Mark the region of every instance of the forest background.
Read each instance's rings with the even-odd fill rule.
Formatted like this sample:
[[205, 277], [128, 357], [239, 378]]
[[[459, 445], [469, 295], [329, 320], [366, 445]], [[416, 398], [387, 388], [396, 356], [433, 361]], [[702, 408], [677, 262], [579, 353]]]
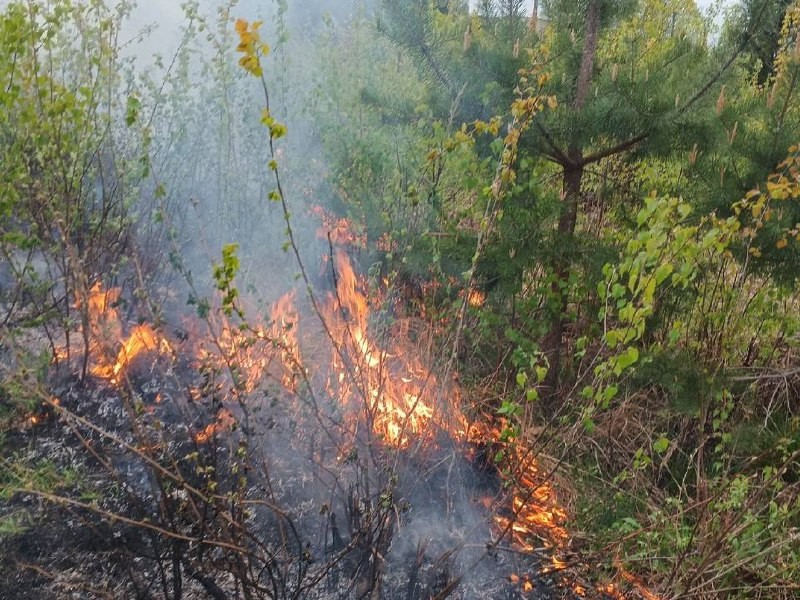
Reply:
[[[171, 575], [161, 575], [163, 597], [180, 597], [180, 577], [192, 578], [213, 597], [225, 597], [222, 581], [229, 576], [252, 597], [302, 597], [314, 586], [280, 580], [268, 594], [239, 558], [259, 553], [249, 545], [248, 479], [257, 453], [241, 363], [264, 337], [253, 320], [292, 286], [340, 352], [319, 306], [326, 286], [313, 265], [339, 242], [348, 248], [383, 316], [369, 326], [388, 331], [393, 320], [413, 320], [409, 338], [439, 381], [459, 383], [458, 411], [498, 429], [491, 460], [502, 469], [522, 445], [535, 454], [563, 503], [574, 561], [589, 566], [591, 587], [616, 576], [621, 590], [670, 598], [791, 598], [800, 589], [800, 386], [798, 280], [800, 260], [800, 4], [794, 0], [740, 0], [705, 15], [692, 0], [476, 1], [417, 0], [334, 3], [230, 2], [216, 9], [183, 3], [181, 26], [150, 30], [129, 2], [3, 2], [0, 73], [0, 352], [0, 496], [3, 500], [0, 540], [10, 546], [64, 509], [112, 528], [121, 521], [152, 532], [150, 510], [158, 514], [158, 564], [172, 562]], [[214, 381], [191, 408], [194, 420], [169, 438], [131, 394], [126, 411], [139, 442], [125, 441], [85, 413], [71, 424], [85, 454], [93, 454], [82, 428], [105, 430], [104, 440], [133, 455], [161, 485], [155, 510], [122, 483], [111, 453], [71, 465], [38, 453], [37, 424], [76, 415], [63, 398], [93, 389], [97, 328], [89, 307], [97, 285], [116, 289], [113, 308], [157, 331], [173, 331], [187, 304], [208, 330], [224, 366], [200, 372]], [[192, 465], [194, 507], [177, 501], [174, 487], [188, 486], [178, 437], [214, 421], [222, 401], [235, 403], [228, 429], [241, 437], [226, 469]], [[238, 558], [217, 562], [191, 545], [198, 519]], [[300, 399], [315, 388], [313, 362], [292, 366]], [[320, 214], [331, 223], [344, 218], [342, 238], [316, 236]], [[302, 534], [279, 547], [290, 564], [302, 563]], [[2, 564], [5, 583], [27, 568], [11, 552]], [[164, 56], [150, 54], [160, 35], [175, 49]], [[391, 505], [389, 475], [374, 505]], [[247, 340], [225, 347], [225, 336], [235, 329]], [[272, 574], [272, 547], [261, 557], [262, 569]], [[150, 452], [155, 431], [166, 445]]]

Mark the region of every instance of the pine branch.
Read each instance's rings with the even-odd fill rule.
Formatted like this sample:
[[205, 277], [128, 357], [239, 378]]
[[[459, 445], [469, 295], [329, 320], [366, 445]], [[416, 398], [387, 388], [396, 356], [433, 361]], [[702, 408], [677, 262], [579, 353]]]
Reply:
[[625, 141], [610, 148], [605, 149], [589, 155], [583, 158], [581, 162], [583, 166], [587, 165], [628, 150], [635, 146], [649, 137], [650, 132], [643, 132]]
[[753, 21], [753, 25], [746, 32], [741, 42], [730, 56], [716, 73], [685, 103], [681, 107], [677, 109], [677, 114], [683, 114], [698, 101], [706, 95], [711, 88], [722, 76], [745, 49], [755, 34], [756, 24], [760, 23], [768, 3], [764, 1], [759, 12]]
[[571, 159], [567, 156], [565, 152], [559, 148], [549, 131], [536, 119], [534, 123], [541, 134], [552, 151], [551, 153], [545, 153], [552, 161], [564, 167], [569, 166], [576, 166]]

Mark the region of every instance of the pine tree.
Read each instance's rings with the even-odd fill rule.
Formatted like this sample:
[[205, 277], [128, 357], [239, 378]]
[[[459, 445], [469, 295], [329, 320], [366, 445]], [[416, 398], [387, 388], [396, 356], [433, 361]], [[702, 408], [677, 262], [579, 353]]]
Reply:
[[[521, 154], [533, 160], [543, 160], [554, 165], [561, 175], [561, 199], [547, 261], [553, 276], [550, 325], [540, 342], [551, 367], [544, 386], [556, 400], [572, 281], [582, 277], [591, 258], [579, 250], [598, 238], [599, 232], [584, 230], [577, 236], [586, 197], [586, 174], [601, 162], [616, 158], [630, 161], [650, 156], [689, 156], [695, 144], [704, 143], [707, 155], [715, 151], [709, 143], [724, 144], [726, 124], [716, 119], [714, 105], [724, 85], [742, 82], [736, 65], [763, 21], [757, 12], [743, 30], [737, 44], [709, 47], [705, 23], [692, 0], [550, 0], [541, 2], [549, 27], [541, 37], [527, 29], [521, 42], [543, 60], [551, 77], [542, 92], [558, 98], [558, 109], [541, 113], [521, 143]], [[424, 57], [423, 66], [436, 73], [450, 102], [442, 103], [442, 119], [457, 100], [456, 116], [463, 122], [486, 116], [486, 110], [497, 112], [512, 97], [522, 59], [516, 53], [518, 30], [507, 25], [520, 19], [521, 3], [515, 0], [479, 4], [483, 42], [464, 49], [437, 38], [437, 29], [421, 1], [384, 3], [398, 33], [393, 39]], [[501, 89], [497, 103], [486, 106], [487, 89]]]

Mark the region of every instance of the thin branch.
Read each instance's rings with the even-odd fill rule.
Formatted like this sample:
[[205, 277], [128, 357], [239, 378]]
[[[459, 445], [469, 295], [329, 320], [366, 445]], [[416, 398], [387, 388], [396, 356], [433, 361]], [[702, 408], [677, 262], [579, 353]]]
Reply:
[[650, 134], [649, 132], [643, 132], [615, 146], [597, 152], [584, 157], [580, 164], [584, 166], [599, 161], [603, 159], [629, 150], [648, 138]]

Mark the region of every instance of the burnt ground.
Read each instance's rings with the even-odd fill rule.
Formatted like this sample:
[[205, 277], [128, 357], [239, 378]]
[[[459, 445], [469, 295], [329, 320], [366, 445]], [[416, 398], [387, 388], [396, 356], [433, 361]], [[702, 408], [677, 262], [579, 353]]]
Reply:
[[[200, 445], [192, 437], [212, 422], [221, 405], [207, 379], [191, 383], [203, 393], [193, 397], [172, 372], [149, 368], [133, 374], [125, 394], [105, 382], [84, 383], [67, 376], [51, 386], [67, 415], [50, 408], [5, 437], [4, 458], [28, 467], [1, 483], [37, 492], [12, 494], [0, 507], [0, 515], [15, 525], [0, 532], [0, 600], [125, 598], [148, 599], [241, 598], [376, 599], [399, 600], [495, 598], [500, 600], [565, 598], [571, 595], [555, 574], [543, 575], [543, 557], [515, 551], [507, 541], [497, 541], [485, 499], [501, 492], [497, 471], [477, 452], [445, 439], [413, 450], [389, 451], [357, 439], [336, 447], [323, 426], [314, 427], [295, 411], [280, 410], [280, 398], [267, 392], [249, 418], [258, 442], [248, 447], [254, 459], [245, 469], [238, 458], [244, 432], [226, 429]], [[199, 503], [187, 489], [239, 500], [251, 508], [237, 515], [231, 501]], [[216, 544], [236, 541], [249, 550], [246, 560]], [[534, 590], [526, 592], [509, 578], [515, 573], [529, 576]], [[232, 514], [247, 534], [228, 531]], [[253, 586], [246, 596], [242, 581]], [[177, 475], [172, 480], [158, 469]]]

